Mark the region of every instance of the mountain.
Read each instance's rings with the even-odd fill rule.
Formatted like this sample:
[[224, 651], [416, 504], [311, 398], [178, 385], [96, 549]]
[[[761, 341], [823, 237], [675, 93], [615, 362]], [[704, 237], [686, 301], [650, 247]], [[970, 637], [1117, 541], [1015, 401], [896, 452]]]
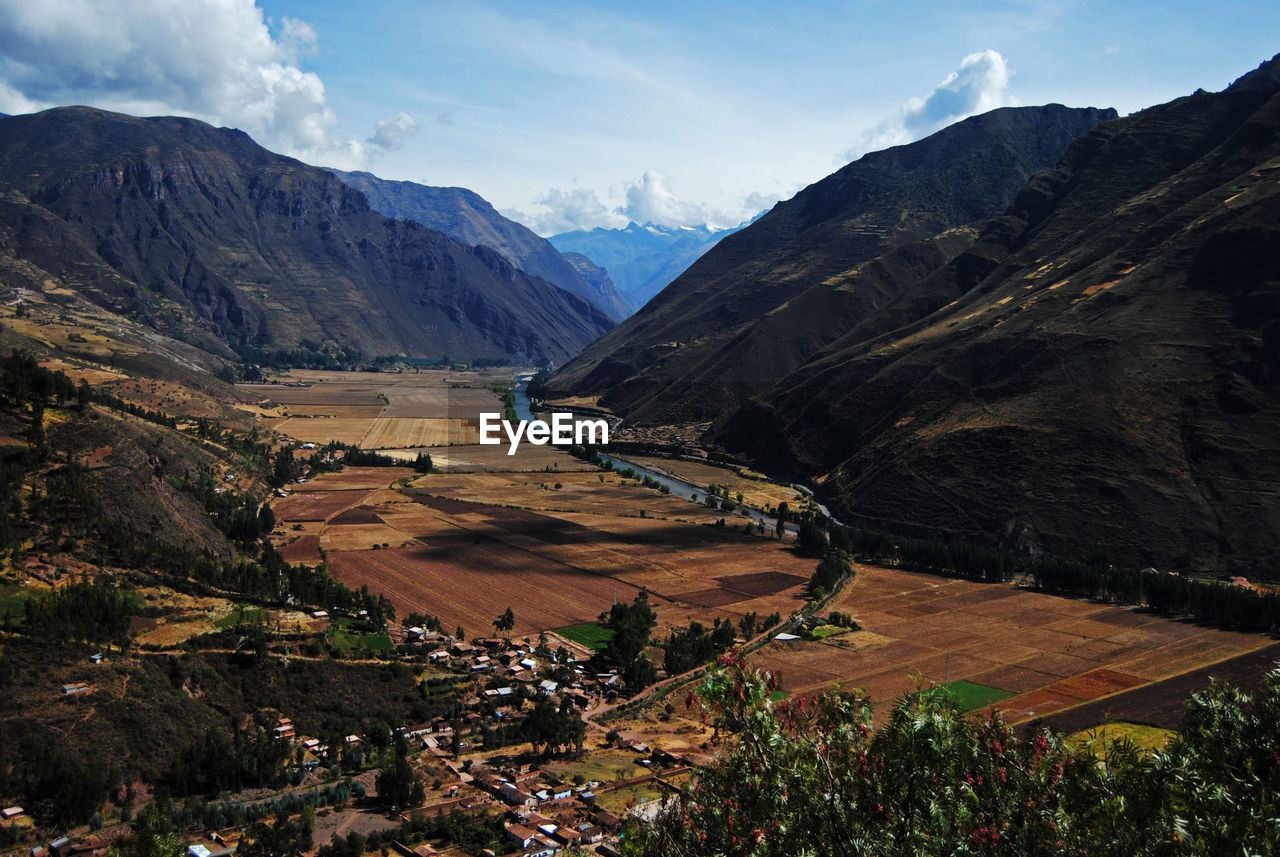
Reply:
[[780, 203], [749, 226], [724, 238], [641, 310], [584, 351], [551, 379], [552, 388], [584, 396], [601, 395], [601, 403], [640, 423], [707, 421], [746, 401], [893, 298], [901, 289], [960, 251], [976, 235], [971, 226], [1001, 213], [1033, 173], [1056, 162], [1074, 138], [1116, 113], [1111, 110], [1049, 106], [1003, 108], [959, 122], [923, 140], [867, 155]]
[[471, 245], [482, 245], [498, 251], [517, 267], [529, 274], [539, 277], [592, 301], [616, 322], [631, 314], [639, 306], [621, 293], [608, 278], [589, 281], [549, 242], [524, 226], [501, 215], [481, 196], [465, 188], [428, 186], [406, 181], [385, 180], [366, 172], [348, 172], [330, 170], [348, 185], [362, 192], [375, 210], [396, 218], [412, 220]]
[[371, 209], [365, 196], [324, 170], [266, 151], [242, 132], [175, 117], [138, 118], [76, 106], [0, 120], [0, 184], [9, 239], [1, 249], [106, 308], [173, 336], [225, 355], [254, 347], [295, 346], [306, 340], [356, 348], [367, 355], [452, 356], [550, 365], [565, 360], [613, 324], [587, 300], [517, 269], [495, 250], [465, 244], [411, 221], [392, 219]]
[[737, 228], [714, 230], [705, 225], [694, 227], [664, 227], [651, 224], [642, 225], [632, 222], [624, 229], [597, 228], [587, 231], [580, 230], [552, 236], [549, 241], [563, 253], [578, 253], [586, 256], [609, 272], [612, 279], [637, 307], [642, 306], [724, 237], [735, 232]]
[[[912, 533], [965, 537], [1032, 553], [1043, 550], [1084, 558], [1094, 553], [1131, 566], [1225, 571], [1274, 578], [1280, 573], [1280, 172], [1280, 62], [1278, 57], [1219, 94], [1201, 92], [1100, 125], [1075, 142], [1055, 169], [1037, 174], [970, 248], [908, 289], [899, 300], [926, 295], [922, 313], [900, 313], [880, 328], [854, 329], [713, 429], [716, 442], [771, 469], [813, 479], [838, 514], [851, 521]], [[936, 296], [948, 293], [955, 299], [929, 312]]]

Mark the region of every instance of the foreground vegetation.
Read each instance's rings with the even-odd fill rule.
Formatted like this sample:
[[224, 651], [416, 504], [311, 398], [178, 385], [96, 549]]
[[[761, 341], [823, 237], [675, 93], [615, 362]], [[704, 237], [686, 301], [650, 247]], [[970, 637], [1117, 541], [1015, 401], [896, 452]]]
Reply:
[[1256, 697], [1218, 683], [1191, 698], [1183, 726], [1166, 748], [1146, 753], [1123, 739], [1098, 756], [1042, 729], [1019, 735], [994, 715], [984, 720], [971, 719], [942, 687], [922, 688], [899, 701], [886, 728], [873, 732], [869, 699], [835, 690], [815, 699], [771, 703], [773, 680], [727, 655], [686, 704], [699, 704], [733, 745], [721, 762], [701, 771], [697, 787], [671, 801], [653, 826], [638, 828], [628, 839], [628, 853], [658, 857], [685, 855], [884, 855], [1177, 855], [1274, 854], [1280, 852], [1280, 762], [1274, 725], [1280, 718], [1280, 669], [1270, 674]]

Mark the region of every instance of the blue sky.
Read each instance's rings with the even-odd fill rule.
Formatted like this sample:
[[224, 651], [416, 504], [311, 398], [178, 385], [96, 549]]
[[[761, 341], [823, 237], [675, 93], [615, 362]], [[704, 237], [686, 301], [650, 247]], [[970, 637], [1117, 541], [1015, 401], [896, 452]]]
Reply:
[[292, 0], [41, 0], [0, 0], [0, 111], [13, 112], [81, 102], [136, 113], [181, 113], [245, 129], [266, 146], [323, 165], [364, 168], [384, 177], [471, 188], [544, 233], [577, 226], [622, 225], [631, 217], [673, 224], [711, 221], [725, 226], [809, 184], [863, 151], [920, 137], [968, 112], [1009, 104], [1063, 103], [1131, 111], [1203, 88], [1217, 90], [1280, 50], [1280, 3], [971, 2], [735, 3], [331, 2]]

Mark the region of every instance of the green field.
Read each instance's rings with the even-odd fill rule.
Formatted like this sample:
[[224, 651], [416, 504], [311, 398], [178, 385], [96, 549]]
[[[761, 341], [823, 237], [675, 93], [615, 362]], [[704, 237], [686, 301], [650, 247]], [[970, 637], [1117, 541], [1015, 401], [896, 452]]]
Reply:
[[613, 638], [615, 633], [613, 629], [602, 626], [596, 623], [585, 623], [552, 629], [552, 631], [572, 641], [585, 646], [595, 651], [602, 651]]
[[329, 633], [328, 637], [330, 644], [342, 654], [347, 655], [361, 652], [371, 652], [389, 651], [394, 647], [390, 637], [383, 635], [368, 635], [354, 634], [338, 630], [334, 630]]
[[1130, 742], [1142, 753], [1149, 753], [1164, 748], [1168, 742], [1176, 733], [1170, 730], [1148, 725], [1123, 721], [1116, 721], [1078, 732], [1068, 736], [1067, 741], [1076, 751], [1086, 751], [1097, 757], [1105, 759], [1108, 750], [1115, 741], [1126, 740]]
[[975, 710], [1015, 695], [1008, 691], [964, 680], [957, 680], [942, 686], [952, 701], [964, 710], [969, 711]]
[[809, 632], [810, 639], [819, 640], [848, 633], [853, 629], [847, 627], [838, 625], [823, 625], [815, 628]]
[[215, 621], [215, 627], [219, 629], [225, 629], [243, 625], [251, 625], [262, 624], [267, 618], [266, 610], [259, 608], [241, 606], [227, 615]]

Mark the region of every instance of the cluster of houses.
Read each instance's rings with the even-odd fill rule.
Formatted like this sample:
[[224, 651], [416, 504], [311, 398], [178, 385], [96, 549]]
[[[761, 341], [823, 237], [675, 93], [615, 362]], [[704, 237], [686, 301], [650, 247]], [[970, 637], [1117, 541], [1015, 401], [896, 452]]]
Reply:
[[[564, 688], [547, 676], [549, 664], [542, 663], [530, 648], [516, 645], [499, 638], [483, 638], [464, 643], [450, 636], [430, 632], [418, 627], [404, 629], [404, 643], [418, 646], [432, 664], [479, 677], [496, 677], [511, 681], [509, 688], [524, 686], [533, 688], [538, 694], [570, 698], [581, 710], [587, 708], [595, 697], [610, 702], [616, 699], [623, 685], [616, 669], [603, 673], [587, 674], [580, 663], [569, 661], [576, 677], [572, 684]], [[510, 689], [492, 688], [483, 697], [495, 702], [499, 702], [515, 693]]]

